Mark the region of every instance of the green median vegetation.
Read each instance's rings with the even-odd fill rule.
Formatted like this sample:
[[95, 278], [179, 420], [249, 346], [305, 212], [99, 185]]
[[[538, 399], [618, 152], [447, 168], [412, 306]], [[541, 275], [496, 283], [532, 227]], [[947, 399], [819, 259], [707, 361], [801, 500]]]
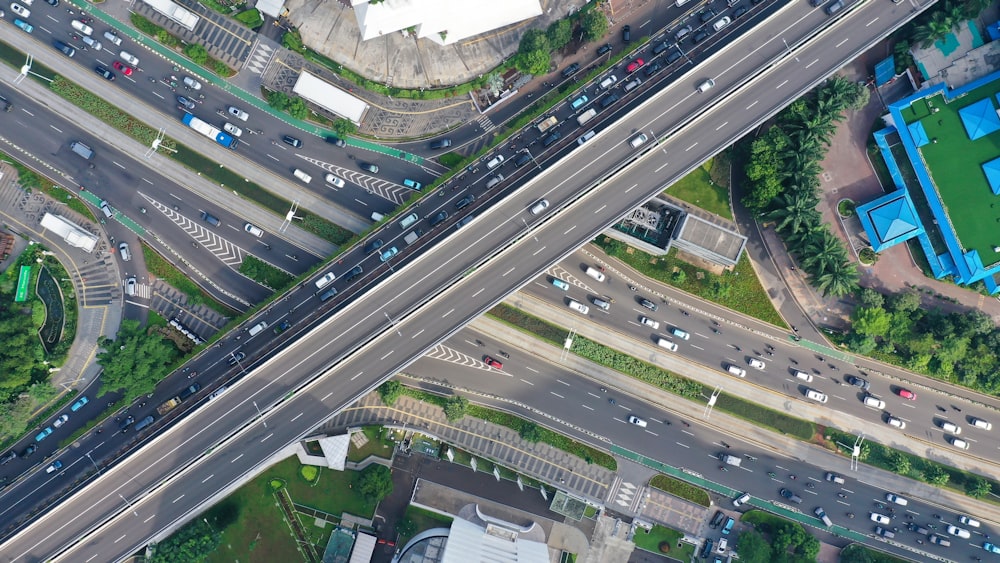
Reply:
[[225, 316], [230, 317], [237, 313], [216, 300], [157, 252], [143, 242], [141, 246], [146, 267], [150, 274], [163, 280], [172, 287], [185, 294], [191, 303], [204, 305]]
[[282, 293], [287, 288], [294, 283], [295, 279], [290, 274], [251, 255], [247, 255], [240, 265], [239, 272], [265, 286], [274, 290], [278, 293]]
[[708, 494], [705, 490], [683, 481], [663, 474], [660, 474], [653, 477], [650, 481], [650, 486], [657, 489], [677, 497], [687, 500], [705, 507], [710, 507], [712, 503]]

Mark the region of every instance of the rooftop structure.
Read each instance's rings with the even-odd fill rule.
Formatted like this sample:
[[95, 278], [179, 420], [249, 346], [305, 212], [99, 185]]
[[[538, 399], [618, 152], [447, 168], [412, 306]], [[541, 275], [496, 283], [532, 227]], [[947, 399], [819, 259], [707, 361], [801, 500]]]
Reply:
[[67, 244], [79, 248], [89, 253], [93, 251], [98, 241], [98, 237], [85, 230], [68, 220], [58, 215], [54, 215], [46, 212], [40, 223], [42, 227], [50, 231], [63, 238]]
[[412, 28], [417, 37], [427, 39], [442, 45], [448, 45], [499, 28], [541, 15], [542, 11], [538, 0], [507, 0], [500, 2], [489, 0], [386, 0], [373, 4], [366, 0], [351, 0], [363, 41], [376, 38], [383, 35]]

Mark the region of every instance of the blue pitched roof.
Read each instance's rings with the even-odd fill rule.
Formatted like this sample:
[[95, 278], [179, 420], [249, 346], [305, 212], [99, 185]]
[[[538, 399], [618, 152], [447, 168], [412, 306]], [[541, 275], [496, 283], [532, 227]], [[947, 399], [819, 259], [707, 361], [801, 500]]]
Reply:
[[970, 139], [975, 140], [1000, 129], [1000, 118], [997, 114], [991, 99], [989, 97], [984, 99], [963, 108], [959, 112], [960, 117]]

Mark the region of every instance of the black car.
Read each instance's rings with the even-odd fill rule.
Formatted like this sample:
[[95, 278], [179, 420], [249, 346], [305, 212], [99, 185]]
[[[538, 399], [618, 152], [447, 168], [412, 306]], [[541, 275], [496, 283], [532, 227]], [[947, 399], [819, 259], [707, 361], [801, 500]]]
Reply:
[[58, 6], [59, 4], [59, 0], [46, 0], [47, 3], [52, 6]]
[[289, 321], [285, 320], [273, 329], [274, 334], [279, 334], [290, 328], [291, 324]]
[[699, 18], [702, 23], [706, 23], [715, 17], [716, 14], [714, 10], [708, 9], [700, 13]]
[[631, 40], [631, 35], [630, 31], [631, 31], [630, 25], [625, 25], [622, 30], [622, 38], [625, 43], [629, 43]]
[[649, 300], [644, 298], [640, 299], [640, 305], [643, 307], [655, 312], [658, 308], [656, 304]]
[[531, 161], [531, 156], [529, 152], [525, 152], [520, 154], [514, 162], [515, 166], [519, 168], [524, 165]]
[[670, 46], [669, 42], [663, 41], [655, 46], [652, 50], [652, 55], [658, 55], [667, 50]]
[[698, 32], [693, 38], [693, 42], [697, 44], [704, 40], [709, 36], [709, 32], [703, 30], [703, 31]]
[[561, 138], [561, 134], [557, 131], [550, 134], [542, 140], [543, 147], [548, 147], [555, 143]]
[[177, 96], [177, 101], [180, 105], [186, 109], [191, 110], [195, 109], [196, 104], [192, 101], [183, 96]]
[[228, 359], [229, 365], [233, 366], [244, 359], [245, 359], [246, 355], [244, 352], [240, 351], [233, 354], [231, 354]]
[[114, 72], [111, 71], [105, 67], [98, 64], [95, 68], [95, 72], [103, 77], [108, 80], [111, 81], [115, 80], [116, 76]]
[[69, 57], [73, 57], [76, 52], [75, 48], [63, 42], [58, 40], [53, 40], [53, 46], [64, 54]]
[[363, 274], [363, 267], [360, 265], [356, 266], [345, 275], [344, 280], [347, 283], [349, 283], [355, 279]]
[[653, 63], [646, 68], [645, 74], [647, 77], [651, 77], [662, 69], [661, 65], [658, 63]]
[[870, 386], [870, 382], [862, 378], [857, 377], [852, 375], [846, 375], [845, 380], [851, 385], [856, 386], [862, 389], [867, 391]]
[[682, 54], [679, 50], [674, 50], [666, 57], [666, 64], [670, 64], [681, 58]]
[[32, 455], [37, 451], [37, 444], [31, 444], [21, 453], [21, 457], [24, 458], [30, 457]]
[[201, 384], [196, 382], [191, 385], [180, 392], [179, 397], [182, 401], [187, 399], [192, 395], [198, 392], [201, 388]]
[[359, 162], [359, 167], [364, 170], [373, 174], [377, 174], [379, 171], [379, 167], [375, 164], [364, 162]]
[[574, 63], [562, 71], [563, 78], [568, 78], [578, 71], [580, 67], [580, 63]]
[[430, 227], [433, 227], [441, 223], [447, 219], [449, 215], [446, 211], [442, 211], [430, 218], [429, 223]]
[[475, 201], [475, 195], [470, 193], [460, 200], [455, 204], [456, 209], [461, 209], [469, 205]]
[[613, 104], [619, 100], [619, 95], [616, 93], [605, 97], [601, 99], [600, 105], [602, 109], [605, 109]]
[[612, 50], [612, 46], [610, 44], [606, 44], [597, 49], [597, 55], [602, 55], [607, 53], [611, 51]]
[[12, 461], [18, 457], [16, 451], [12, 450], [0, 458], [0, 465], [5, 465], [11, 461]]
[[430, 143], [430, 149], [436, 150], [446, 148], [452, 146], [452, 141], [446, 138], [442, 139], [436, 140]]
[[365, 254], [369, 255], [380, 249], [383, 245], [383, 239], [376, 239], [371, 241], [370, 241], [364, 246], [364, 250]]
[[725, 520], [726, 516], [721, 510], [717, 510], [717, 511], [711, 520], [709, 524], [710, 528], [714, 529], [718, 528], [721, 523]]
[[339, 147], [346, 147], [346, 142], [342, 139], [338, 138], [334, 136], [330, 136], [325, 138], [325, 142], [332, 144]]
[[120, 421], [119, 426], [122, 432], [126, 432], [129, 427], [135, 422], [134, 416], [130, 415]]
[[302, 145], [302, 141], [296, 138], [289, 135], [283, 135], [282, 140], [285, 143], [295, 148], [300, 148]]
[[733, 15], [733, 19], [736, 19], [746, 14], [747, 10], [748, 9], [744, 6], [740, 6], [734, 10]]

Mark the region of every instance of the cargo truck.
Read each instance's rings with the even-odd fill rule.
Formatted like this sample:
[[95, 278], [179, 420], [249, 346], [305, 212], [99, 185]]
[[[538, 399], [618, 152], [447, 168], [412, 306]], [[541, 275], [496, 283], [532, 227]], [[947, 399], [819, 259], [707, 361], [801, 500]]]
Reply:
[[582, 126], [596, 116], [597, 112], [595, 108], [591, 108], [578, 116], [577, 119], [579, 125]]
[[554, 116], [550, 116], [538, 124], [537, 127], [540, 133], [543, 133], [552, 127], [558, 124], [558, 118]]

